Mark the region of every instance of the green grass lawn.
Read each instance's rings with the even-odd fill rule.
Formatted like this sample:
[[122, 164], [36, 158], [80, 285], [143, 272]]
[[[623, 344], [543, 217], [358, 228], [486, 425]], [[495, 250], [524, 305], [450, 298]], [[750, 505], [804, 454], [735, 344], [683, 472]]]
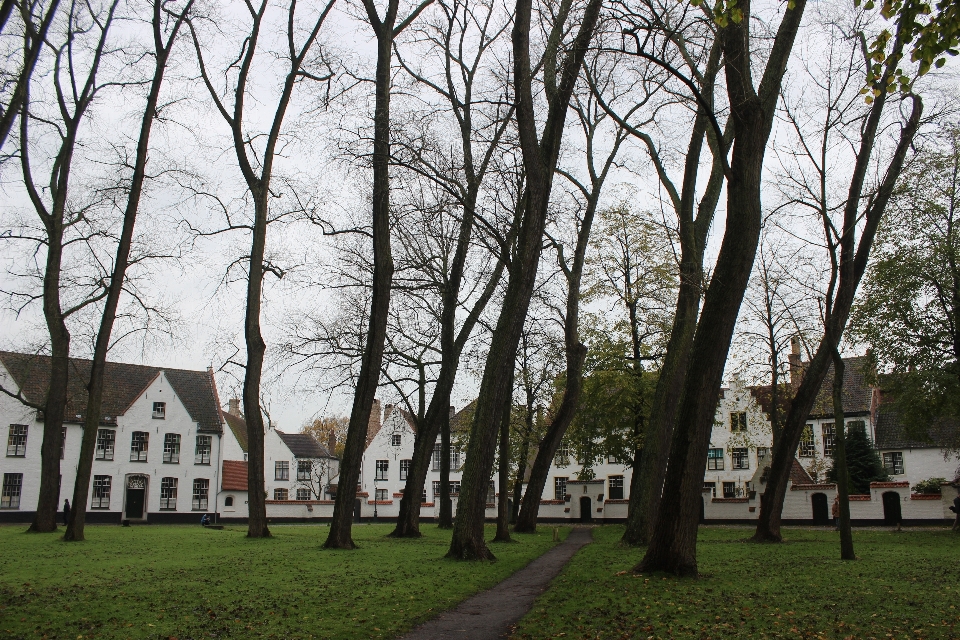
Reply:
[[491, 544], [498, 562], [466, 563], [444, 559], [451, 534], [426, 523], [421, 540], [386, 539], [392, 525], [354, 526], [354, 539], [360, 548], [351, 552], [320, 549], [329, 529], [324, 526], [274, 526], [272, 540], [246, 540], [244, 526], [217, 531], [194, 526], [87, 526], [87, 542], [66, 544], [54, 534], [25, 534], [23, 526], [0, 526], [0, 638], [237, 638], [391, 638], [473, 594], [500, 581], [554, 545], [550, 528], [533, 535], [518, 535], [519, 544]]
[[753, 531], [741, 528], [701, 528], [698, 547], [700, 581], [656, 575], [637, 576], [628, 571], [642, 558], [643, 551], [618, 547], [623, 528], [610, 526], [594, 530], [594, 542], [581, 550], [517, 628], [516, 638], [723, 638], [849, 638], [853, 639], [960, 638], [960, 536], [948, 531], [853, 531], [858, 561], [839, 561], [839, 534], [833, 531], [787, 529], [783, 545], [759, 545], [743, 542]]

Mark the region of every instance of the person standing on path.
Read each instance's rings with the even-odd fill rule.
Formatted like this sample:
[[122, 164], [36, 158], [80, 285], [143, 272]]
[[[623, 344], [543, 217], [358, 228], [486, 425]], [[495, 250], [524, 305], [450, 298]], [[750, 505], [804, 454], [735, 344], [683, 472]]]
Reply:
[[71, 507], [69, 501], [65, 498], [63, 505], [63, 511], [64, 525], [67, 526], [69, 521]]

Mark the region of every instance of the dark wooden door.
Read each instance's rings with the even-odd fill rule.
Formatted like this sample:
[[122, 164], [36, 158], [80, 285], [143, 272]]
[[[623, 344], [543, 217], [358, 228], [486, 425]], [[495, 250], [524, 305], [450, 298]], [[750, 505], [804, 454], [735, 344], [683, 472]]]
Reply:
[[354, 505], [354, 522], [361, 522], [361, 504], [362, 504], [360, 499], [356, 499]]
[[900, 495], [896, 492], [885, 492], [882, 496], [883, 509], [884, 515], [884, 523], [887, 525], [896, 525], [900, 523], [902, 519]]
[[127, 491], [125, 516], [128, 518], [134, 518], [138, 519], [143, 517], [144, 507], [145, 489], [139, 488], [128, 488]]
[[820, 493], [816, 493], [811, 496], [811, 500], [813, 513], [813, 521], [815, 526], [825, 526], [830, 524], [830, 513], [826, 494]]
[[592, 516], [591, 512], [592, 506], [591, 499], [586, 496], [580, 497], [580, 522], [584, 523], [588, 523], [592, 522]]

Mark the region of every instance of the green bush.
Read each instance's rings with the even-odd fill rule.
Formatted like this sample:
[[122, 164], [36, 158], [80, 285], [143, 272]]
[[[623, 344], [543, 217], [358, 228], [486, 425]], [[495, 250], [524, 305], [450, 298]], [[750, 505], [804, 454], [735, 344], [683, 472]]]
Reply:
[[923, 494], [939, 494], [941, 491], [940, 487], [942, 483], [947, 482], [945, 478], [939, 477], [934, 477], [919, 482], [912, 488], [914, 493]]

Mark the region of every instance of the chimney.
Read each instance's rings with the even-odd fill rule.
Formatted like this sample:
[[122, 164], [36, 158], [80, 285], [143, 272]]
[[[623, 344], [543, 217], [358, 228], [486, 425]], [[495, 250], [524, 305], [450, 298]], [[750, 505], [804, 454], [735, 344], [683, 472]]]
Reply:
[[800, 384], [802, 377], [802, 373], [801, 352], [799, 338], [795, 336], [791, 338], [791, 352], [788, 357], [790, 374], [790, 384], [796, 389]]
[[336, 455], [335, 450], [336, 450], [337, 438], [335, 433], [331, 431], [328, 438], [327, 447], [328, 451], [332, 457]]
[[454, 405], [450, 405], [449, 408], [449, 418], [453, 418], [454, 417], [456, 413]]
[[390, 416], [394, 408], [394, 404], [384, 404], [383, 422], [386, 423]]
[[229, 408], [228, 413], [237, 417], [241, 417], [240, 406], [240, 400], [237, 398], [231, 398], [229, 401]]

